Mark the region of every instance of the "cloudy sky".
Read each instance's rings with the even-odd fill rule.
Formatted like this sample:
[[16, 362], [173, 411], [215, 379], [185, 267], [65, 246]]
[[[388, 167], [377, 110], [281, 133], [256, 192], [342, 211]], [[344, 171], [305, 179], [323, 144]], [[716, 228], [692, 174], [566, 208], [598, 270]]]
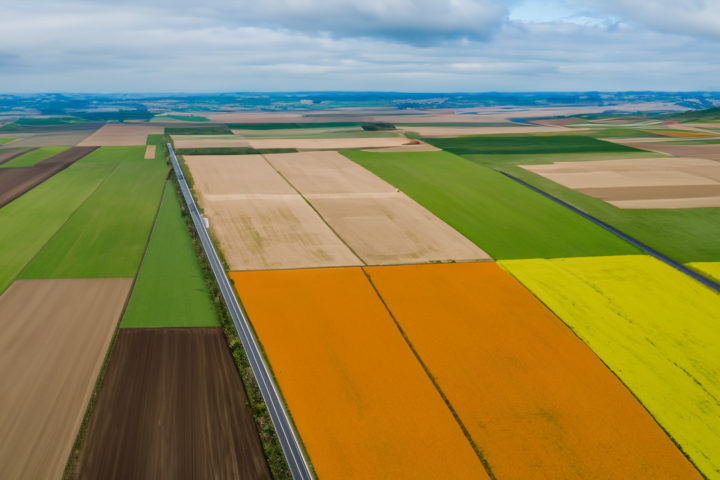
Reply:
[[33, 92], [188, 92], [338, 90], [447, 92], [454, 91], [720, 90], [720, 0], [201, 0], [0, 0], [3, 21], [0, 30], [0, 93]]

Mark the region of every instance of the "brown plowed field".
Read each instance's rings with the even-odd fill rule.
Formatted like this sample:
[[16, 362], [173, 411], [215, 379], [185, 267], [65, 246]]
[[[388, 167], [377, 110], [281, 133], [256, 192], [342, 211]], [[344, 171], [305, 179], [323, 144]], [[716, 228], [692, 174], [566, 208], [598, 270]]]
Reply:
[[0, 169], [0, 208], [69, 166], [73, 163], [96, 149], [96, 147], [73, 147], [58, 154], [46, 159], [32, 167], [12, 167]]
[[147, 125], [119, 124], [106, 124], [76, 145], [81, 146], [131, 146], [135, 145], [142, 146], [146, 145], [147, 136], [151, 134], [162, 134], [164, 131], [164, 127]]
[[[720, 161], [720, 144], [712, 144], [690, 145], [684, 144], [678, 145], [673, 142], [646, 142], [644, 143], [634, 142], [627, 145], [637, 148], [682, 157], [693, 157]], [[616, 143], [623, 143], [621, 140]]]
[[427, 210], [391, 185], [337, 152], [305, 152], [299, 153], [267, 155], [268, 160], [313, 206], [330, 226], [357, 254], [366, 264], [388, 264], [459, 260], [476, 260], [489, 258], [486, 253]]
[[129, 291], [132, 279], [100, 279], [20, 280], [12, 284], [0, 298], [0, 376], [0, 478], [8, 479], [33, 478], [61, 478], [63, 472]]
[[121, 329], [118, 335], [95, 410], [89, 424], [76, 470], [76, 478], [99, 479], [128, 479], [151, 478], [186, 479], [214, 478], [267, 479], [271, 477], [246, 394], [221, 328], [175, 328], [171, 329]]
[[200, 202], [210, 221], [210, 228], [218, 238], [231, 269], [242, 270], [358, 265], [363, 264], [322, 220], [312, 208], [272, 167], [262, 156], [255, 155], [239, 156], [188, 156], [186, 161], [195, 182], [195, 189], [199, 192]]
[[665, 158], [609, 160], [581, 162], [557, 162], [553, 164], [522, 166], [526, 169], [567, 187], [606, 201], [620, 208], [680, 208], [713, 207], [720, 205], [720, 163], [709, 159], [693, 158], [669, 157]]
[[25, 153], [28, 149], [9, 149], [5, 150], [0, 150], [0, 165], [7, 162], [20, 155]]
[[700, 475], [631, 393], [581, 340], [513, 277], [494, 263], [369, 267], [365, 269], [391, 312], [463, 422], [497, 478], [510, 480], [601, 479], [701, 479]]

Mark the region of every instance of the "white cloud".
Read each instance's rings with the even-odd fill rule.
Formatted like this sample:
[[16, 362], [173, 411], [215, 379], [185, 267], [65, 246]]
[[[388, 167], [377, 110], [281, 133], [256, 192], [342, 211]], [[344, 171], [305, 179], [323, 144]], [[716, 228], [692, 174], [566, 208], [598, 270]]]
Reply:
[[694, 37], [703, 36], [720, 40], [720, 0], [653, 0], [649, 1], [627, 0], [569, 0], [569, 3], [590, 8], [595, 12], [609, 14], [621, 20], [629, 21], [661, 32], [685, 35]]
[[[237, 2], [249, 8], [242, 20], [238, 7], [222, 8], [219, 0], [210, 0], [182, 8], [183, 0], [146, 6], [130, 0], [115, 2], [5, 0], [0, 38], [0, 90], [7, 91], [251, 91], [286, 90], [504, 91], [561, 90], [720, 90], [720, 51], [715, 43], [688, 35], [678, 36], [634, 25], [629, 21], [597, 22], [503, 20], [506, 11], [496, 2], [462, 1], [347, 1], [275, 0], [267, 2]], [[612, 12], [598, 13], [591, 1], [572, 0], [581, 11], [602, 20], [605, 15], [619, 15], [620, 1]], [[463, 32], [464, 41], [455, 41], [448, 32]], [[314, 27], [307, 26], [312, 18], [320, 19]], [[487, 23], [472, 23], [481, 16]], [[426, 41], [409, 41], [420, 36]]]

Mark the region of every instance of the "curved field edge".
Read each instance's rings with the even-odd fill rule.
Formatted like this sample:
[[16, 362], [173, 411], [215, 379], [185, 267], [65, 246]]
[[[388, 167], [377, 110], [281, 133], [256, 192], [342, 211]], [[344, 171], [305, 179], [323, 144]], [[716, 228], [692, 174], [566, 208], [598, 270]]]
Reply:
[[499, 173], [447, 152], [380, 153], [348, 150], [341, 153], [398, 188], [464, 235], [496, 259], [541, 258], [618, 255], [639, 253], [635, 248], [596, 225], [540, 195], [525, 188]]
[[633, 256], [500, 261], [500, 265], [514, 276], [539, 298], [587, 344], [634, 394], [686, 455], [707, 478], [720, 479], [720, 363], [717, 356], [720, 346], [717, 324], [720, 298], [715, 292], [649, 256]]

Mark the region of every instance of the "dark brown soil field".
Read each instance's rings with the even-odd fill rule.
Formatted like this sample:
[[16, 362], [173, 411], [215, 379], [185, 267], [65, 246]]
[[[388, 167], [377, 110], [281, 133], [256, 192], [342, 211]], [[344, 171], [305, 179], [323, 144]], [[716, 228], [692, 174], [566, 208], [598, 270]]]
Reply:
[[16, 157], [28, 151], [28, 149], [8, 149], [6, 150], [0, 150], [0, 164], [6, 163]]
[[74, 147], [46, 159], [32, 167], [24, 167], [6, 168], [0, 169], [0, 207], [4, 206], [67, 167], [73, 163], [96, 149], [98, 147]]
[[174, 328], [170, 329], [120, 329], [101, 390], [84, 439], [75, 474], [75, 478], [90, 479], [168, 478], [177, 479], [220, 478], [267, 479], [271, 477], [247, 398], [221, 328]]

